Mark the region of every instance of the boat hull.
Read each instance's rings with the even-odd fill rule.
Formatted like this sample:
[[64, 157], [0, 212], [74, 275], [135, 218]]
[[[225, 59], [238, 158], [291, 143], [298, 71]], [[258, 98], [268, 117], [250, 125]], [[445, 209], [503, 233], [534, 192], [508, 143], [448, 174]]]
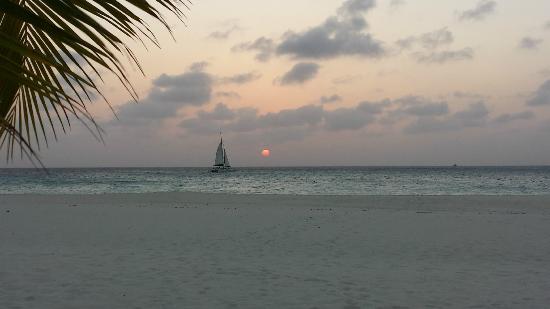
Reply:
[[231, 167], [225, 167], [221, 166], [219, 167], [213, 167], [211, 170], [212, 173], [217, 173], [228, 172], [232, 170]]

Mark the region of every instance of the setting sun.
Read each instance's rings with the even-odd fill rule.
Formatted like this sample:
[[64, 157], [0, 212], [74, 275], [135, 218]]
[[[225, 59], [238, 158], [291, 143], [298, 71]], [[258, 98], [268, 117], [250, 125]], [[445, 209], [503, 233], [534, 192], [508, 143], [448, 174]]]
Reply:
[[267, 149], [263, 149], [261, 153], [262, 156], [266, 158], [269, 157], [270, 157], [270, 150], [266, 148]]

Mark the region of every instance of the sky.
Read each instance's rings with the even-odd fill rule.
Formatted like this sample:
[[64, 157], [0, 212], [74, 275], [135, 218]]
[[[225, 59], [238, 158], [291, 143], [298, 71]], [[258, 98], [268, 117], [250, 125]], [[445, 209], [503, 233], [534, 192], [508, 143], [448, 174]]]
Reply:
[[[136, 104], [113, 77], [106, 75], [103, 90], [114, 108], [116, 117], [104, 102], [97, 100], [90, 108], [105, 132], [104, 143], [99, 142], [82, 126], [75, 124], [71, 132], [39, 153], [47, 167], [75, 167], [210, 166], [222, 131], [233, 166], [408, 165], [550, 165], [550, 2], [543, 0], [321, 0], [290, 0], [268, 1], [246, 0], [196, 0], [184, 24], [171, 17], [168, 22], [173, 26], [173, 39], [161, 26], [155, 26], [162, 48], [131, 43], [145, 71], [145, 75], [128, 65], [130, 78], [141, 98]], [[0, 166], [30, 166], [24, 159]], [[260, 155], [263, 148], [272, 150], [269, 159]]]

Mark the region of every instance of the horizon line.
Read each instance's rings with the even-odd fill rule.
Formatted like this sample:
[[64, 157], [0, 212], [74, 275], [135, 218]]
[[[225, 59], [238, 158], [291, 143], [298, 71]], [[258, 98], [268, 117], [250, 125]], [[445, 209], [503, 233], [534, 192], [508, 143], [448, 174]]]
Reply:
[[[332, 168], [493, 168], [497, 167], [512, 168], [526, 168], [524, 167], [535, 168], [537, 167], [544, 168], [550, 167], [550, 164], [501, 165], [475, 165], [477, 164], [469, 165], [446, 165], [440, 164], [442, 165], [291, 165], [269, 166], [232, 166], [233, 169], [245, 168], [243, 169], [252, 168]], [[164, 169], [191, 168], [202, 169], [213, 168], [210, 166], [56, 166], [54, 167], [46, 167], [46, 169], [155, 169], [153, 168]], [[33, 167], [0, 167], [0, 170], [7, 169], [18, 169], [41, 170], [41, 168]]]

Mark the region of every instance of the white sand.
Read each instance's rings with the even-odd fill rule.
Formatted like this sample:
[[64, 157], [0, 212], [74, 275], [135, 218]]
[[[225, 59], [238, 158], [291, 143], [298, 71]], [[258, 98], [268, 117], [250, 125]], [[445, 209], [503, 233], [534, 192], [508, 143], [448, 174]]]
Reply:
[[550, 308], [550, 197], [324, 197], [219, 195], [183, 193], [173, 194], [74, 196], [0, 196], [0, 308], [351, 308]]

